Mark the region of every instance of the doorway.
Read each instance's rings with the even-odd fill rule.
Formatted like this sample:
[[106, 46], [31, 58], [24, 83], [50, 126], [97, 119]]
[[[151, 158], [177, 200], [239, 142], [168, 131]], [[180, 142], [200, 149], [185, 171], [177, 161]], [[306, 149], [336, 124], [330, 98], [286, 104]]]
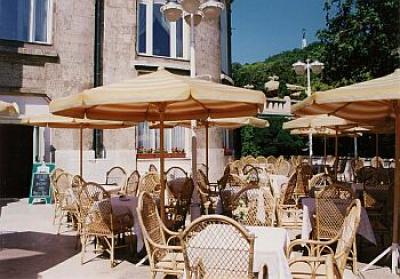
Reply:
[[25, 198], [29, 196], [30, 182], [31, 179], [33, 146], [33, 128], [28, 126], [16, 125], [0, 124], [0, 199], [11, 198]]

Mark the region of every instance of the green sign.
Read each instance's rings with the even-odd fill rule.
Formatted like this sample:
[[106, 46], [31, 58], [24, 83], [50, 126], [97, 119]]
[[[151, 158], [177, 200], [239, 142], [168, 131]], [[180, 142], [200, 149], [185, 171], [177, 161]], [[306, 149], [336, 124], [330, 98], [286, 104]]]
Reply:
[[52, 201], [52, 191], [50, 183], [50, 174], [55, 167], [55, 165], [51, 163], [41, 164], [43, 163], [34, 163], [32, 169], [32, 176], [30, 190], [29, 200], [29, 204], [38, 203], [42, 203], [44, 202], [49, 205]]

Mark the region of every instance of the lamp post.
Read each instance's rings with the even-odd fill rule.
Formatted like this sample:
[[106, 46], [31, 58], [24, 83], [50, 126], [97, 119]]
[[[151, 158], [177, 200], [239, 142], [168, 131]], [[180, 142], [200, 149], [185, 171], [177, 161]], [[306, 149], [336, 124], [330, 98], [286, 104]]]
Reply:
[[[203, 18], [213, 19], [218, 18], [225, 6], [220, 0], [169, 0], [161, 7], [161, 11], [169, 22], [174, 22], [178, 20], [183, 16], [184, 20], [190, 25], [190, 74], [191, 78], [196, 78], [196, 65], [195, 42], [194, 32], [196, 26], [200, 24]], [[196, 120], [191, 120], [192, 142], [192, 175], [194, 184], [197, 185], [196, 177], [197, 161], [197, 141], [195, 131], [197, 125]], [[200, 215], [199, 207], [197, 204], [200, 202], [194, 200], [193, 196], [197, 199], [197, 193], [193, 193], [192, 199], [193, 199], [191, 211], [192, 211], [192, 221], [197, 217], [193, 215]], [[193, 214], [195, 210], [197, 212]], [[197, 188], [195, 187], [195, 192]], [[208, 169], [207, 174], [208, 176]]]
[[[311, 71], [315, 74], [320, 74], [324, 68], [324, 64], [320, 62], [317, 60], [311, 63], [311, 59], [306, 59], [306, 63], [305, 63], [301, 61], [297, 61], [296, 63], [292, 64], [293, 68], [297, 75], [302, 75], [306, 74], [307, 76], [307, 95], [311, 97]], [[311, 131], [309, 134], [309, 151], [310, 163], [312, 166], [313, 146], [313, 137]]]

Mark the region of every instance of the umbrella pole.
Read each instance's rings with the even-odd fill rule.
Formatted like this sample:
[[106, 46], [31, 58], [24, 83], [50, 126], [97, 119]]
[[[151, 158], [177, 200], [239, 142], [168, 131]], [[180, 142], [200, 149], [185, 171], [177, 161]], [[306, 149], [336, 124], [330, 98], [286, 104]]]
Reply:
[[400, 103], [398, 100], [395, 109], [396, 120], [395, 125], [395, 174], [394, 197], [394, 203], [393, 226], [393, 236], [392, 247], [395, 251], [392, 251], [392, 273], [395, 273], [398, 266], [399, 256], [399, 219], [400, 187]]
[[324, 139], [324, 164], [326, 164], [327, 156], [327, 137], [325, 134]]
[[206, 140], [206, 145], [205, 149], [206, 151], [205, 155], [206, 169], [206, 174], [208, 179], [209, 165], [209, 132], [208, 121], [206, 121], [205, 124], [205, 130], [206, 136], [205, 134]]
[[312, 166], [313, 149], [313, 136], [311, 131], [309, 134], [309, 157], [310, 165]]
[[161, 112], [160, 110], [160, 185], [160, 211], [161, 219], [165, 225], [166, 218], [165, 217], [165, 183], [164, 176], [165, 172], [164, 157], [164, 109], [163, 107]]
[[358, 159], [358, 139], [356, 134], [354, 137], [354, 158], [357, 159]]
[[335, 182], [337, 179], [337, 169], [339, 161], [338, 154], [338, 128], [336, 125], [335, 130], [335, 161], [334, 166], [335, 170], [334, 168]]
[[135, 168], [137, 172], [138, 169], [138, 141], [139, 137], [138, 136], [138, 129], [136, 125], [135, 127], [135, 146], [136, 150], [135, 161]]
[[80, 158], [80, 176], [83, 177], [83, 129], [81, 124], [80, 126], [80, 156], [79, 154]]
[[375, 135], [375, 156], [378, 157], [379, 155], [379, 136], [377, 132]]

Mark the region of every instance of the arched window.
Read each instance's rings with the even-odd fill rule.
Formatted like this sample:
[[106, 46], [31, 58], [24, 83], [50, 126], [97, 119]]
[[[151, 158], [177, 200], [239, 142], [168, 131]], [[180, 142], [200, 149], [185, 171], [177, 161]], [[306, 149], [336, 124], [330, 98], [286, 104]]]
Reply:
[[146, 55], [188, 59], [188, 48], [189, 28], [184, 22], [182, 18], [176, 22], [169, 23], [163, 15], [160, 10], [165, 1], [163, 0], [138, 0], [137, 38], [137, 49], [139, 54]]

